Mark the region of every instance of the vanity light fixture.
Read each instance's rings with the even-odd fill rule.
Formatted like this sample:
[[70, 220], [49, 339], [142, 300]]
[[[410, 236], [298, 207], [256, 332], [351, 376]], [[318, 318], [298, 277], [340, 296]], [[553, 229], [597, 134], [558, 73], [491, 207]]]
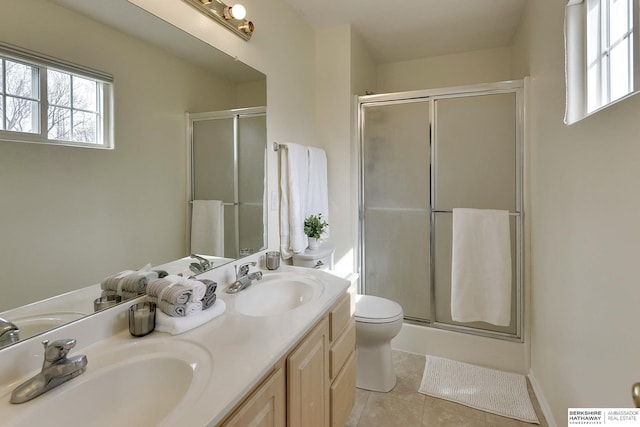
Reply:
[[251, 37], [254, 30], [254, 23], [246, 19], [246, 8], [240, 4], [236, 4], [232, 6], [228, 6], [221, 0], [183, 0], [198, 10], [216, 21], [243, 39], [248, 41]]

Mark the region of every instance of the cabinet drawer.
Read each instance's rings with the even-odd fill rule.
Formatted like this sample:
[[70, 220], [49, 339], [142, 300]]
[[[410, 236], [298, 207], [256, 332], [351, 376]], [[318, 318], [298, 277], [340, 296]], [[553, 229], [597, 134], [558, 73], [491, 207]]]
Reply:
[[330, 313], [330, 335], [329, 337], [332, 342], [336, 339], [347, 325], [348, 322], [351, 317], [351, 295], [347, 292], [333, 308]]
[[346, 363], [333, 383], [330, 390], [331, 422], [331, 427], [343, 427], [348, 420], [355, 402], [356, 367], [355, 358], [355, 350], [349, 356]]
[[336, 377], [347, 360], [350, 354], [354, 351], [355, 347], [356, 337], [355, 320], [351, 319], [348, 323], [348, 325], [344, 331], [332, 345], [330, 351], [330, 376], [332, 380]]

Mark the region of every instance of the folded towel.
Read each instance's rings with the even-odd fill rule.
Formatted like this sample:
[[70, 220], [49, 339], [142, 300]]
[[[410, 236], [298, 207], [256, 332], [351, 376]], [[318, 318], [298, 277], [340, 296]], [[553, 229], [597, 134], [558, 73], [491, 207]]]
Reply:
[[453, 209], [452, 275], [451, 294], [451, 314], [454, 321], [463, 322], [482, 321], [501, 326], [509, 326], [511, 318], [511, 305], [512, 271], [509, 211], [472, 209]]
[[307, 237], [304, 233], [304, 223], [307, 203], [309, 171], [308, 152], [307, 147], [291, 143], [286, 143], [287, 149], [281, 150], [280, 171], [280, 187], [281, 191], [280, 208], [280, 231], [281, 251], [284, 259], [288, 259], [295, 253], [300, 253], [304, 251], [308, 243]]
[[226, 309], [226, 305], [224, 301], [220, 299], [209, 309], [186, 317], [172, 317], [167, 315], [161, 311], [156, 311], [156, 326], [155, 330], [175, 335], [183, 333], [210, 321], [224, 313]]
[[[312, 214], [316, 216], [319, 212], [325, 221], [329, 222], [328, 195], [327, 164], [326, 154], [324, 150], [316, 147], [308, 147], [309, 167], [308, 190], [306, 211], [305, 218]], [[330, 234], [327, 227], [320, 237], [324, 238], [328, 238]]]
[[217, 256], [224, 256], [224, 209], [223, 202], [219, 200], [194, 200], [192, 205], [191, 244], [191, 253], [203, 254]]

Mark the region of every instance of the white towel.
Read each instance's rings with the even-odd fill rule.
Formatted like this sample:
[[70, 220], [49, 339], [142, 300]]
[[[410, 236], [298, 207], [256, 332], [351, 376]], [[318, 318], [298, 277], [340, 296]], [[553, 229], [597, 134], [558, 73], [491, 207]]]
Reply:
[[191, 253], [218, 256], [224, 256], [224, 213], [222, 201], [216, 200], [194, 200], [192, 207], [191, 242]]
[[304, 224], [307, 202], [309, 168], [307, 147], [287, 142], [286, 149], [279, 150], [281, 154], [280, 163], [280, 188], [281, 192], [280, 207], [280, 223], [281, 251], [284, 259], [290, 258], [293, 254], [303, 252], [307, 246], [308, 242], [307, 237], [304, 233]]
[[213, 306], [206, 310], [183, 317], [172, 317], [167, 315], [160, 310], [156, 310], [156, 323], [155, 330], [168, 333], [174, 335], [181, 334], [208, 322], [224, 313], [226, 309], [226, 305], [224, 301], [220, 299], [217, 299]]
[[508, 211], [471, 209], [453, 209], [452, 275], [451, 294], [451, 314], [454, 321], [463, 322], [482, 321], [501, 326], [508, 326], [511, 318], [511, 286], [512, 282], [511, 259], [511, 243]]
[[[305, 216], [322, 214], [322, 220], [329, 223], [328, 200], [327, 167], [327, 158], [324, 150], [316, 147], [308, 147], [309, 165], [309, 179], [308, 190], [307, 207]], [[330, 234], [327, 227], [320, 237], [324, 238], [328, 238]]]

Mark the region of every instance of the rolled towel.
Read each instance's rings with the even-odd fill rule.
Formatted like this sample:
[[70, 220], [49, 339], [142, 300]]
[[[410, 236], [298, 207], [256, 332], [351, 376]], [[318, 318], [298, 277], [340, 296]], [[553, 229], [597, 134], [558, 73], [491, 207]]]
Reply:
[[154, 271], [148, 271], [150, 272], [138, 273], [133, 273], [128, 275], [121, 279], [122, 281], [122, 290], [129, 292], [136, 292], [140, 294], [145, 293], [146, 288], [149, 282], [158, 278], [158, 273]]
[[158, 278], [163, 278], [169, 275], [169, 273], [167, 271], [163, 270], [153, 270], [158, 274]]
[[206, 287], [205, 295], [203, 299], [216, 293], [215, 292], [217, 287], [217, 283], [213, 281], [207, 279], [204, 279], [200, 280]]
[[149, 296], [156, 298], [161, 297], [161, 299], [173, 304], [184, 304], [188, 302], [192, 294], [192, 291], [173, 281], [167, 279], [172, 276], [168, 276], [163, 279], [156, 279], [150, 282], [147, 286], [146, 291]]
[[186, 310], [187, 316], [193, 315], [202, 311], [203, 307], [203, 305], [201, 301], [198, 301], [194, 302], [190, 302], [186, 304]]
[[207, 279], [203, 279], [199, 280], [206, 286], [205, 294], [202, 300], [202, 309], [205, 310], [209, 308], [214, 304], [216, 300], [216, 296], [215, 292], [217, 287], [217, 283], [213, 281]]
[[186, 304], [172, 304], [165, 300], [161, 300], [159, 303], [156, 298], [150, 298], [151, 301], [156, 303], [159, 309], [165, 314], [172, 317], [183, 317], [187, 315], [187, 308]]
[[220, 298], [211, 309], [197, 313], [193, 315], [185, 317], [172, 317], [159, 310], [156, 314], [156, 331], [169, 333], [175, 335], [180, 334], [204, 324], [221, 315], [226, 311], [226, 303]]
[[192, 291], [192, 293], [189, 302], [196, 302], [201, 301], [204, 297], [206, 293], [207, 287], [204, 283], [198, 280], [194, 279], [184, 279], [180, 284], [186, 288]]
[[202, 301], [202, 309], [205, 310], [209, 309], [211, 307], [215, 304], [217, 297], [218, 296], [214, 293], [210, 294], [212, 295], [207, 296], [206, 295]]

